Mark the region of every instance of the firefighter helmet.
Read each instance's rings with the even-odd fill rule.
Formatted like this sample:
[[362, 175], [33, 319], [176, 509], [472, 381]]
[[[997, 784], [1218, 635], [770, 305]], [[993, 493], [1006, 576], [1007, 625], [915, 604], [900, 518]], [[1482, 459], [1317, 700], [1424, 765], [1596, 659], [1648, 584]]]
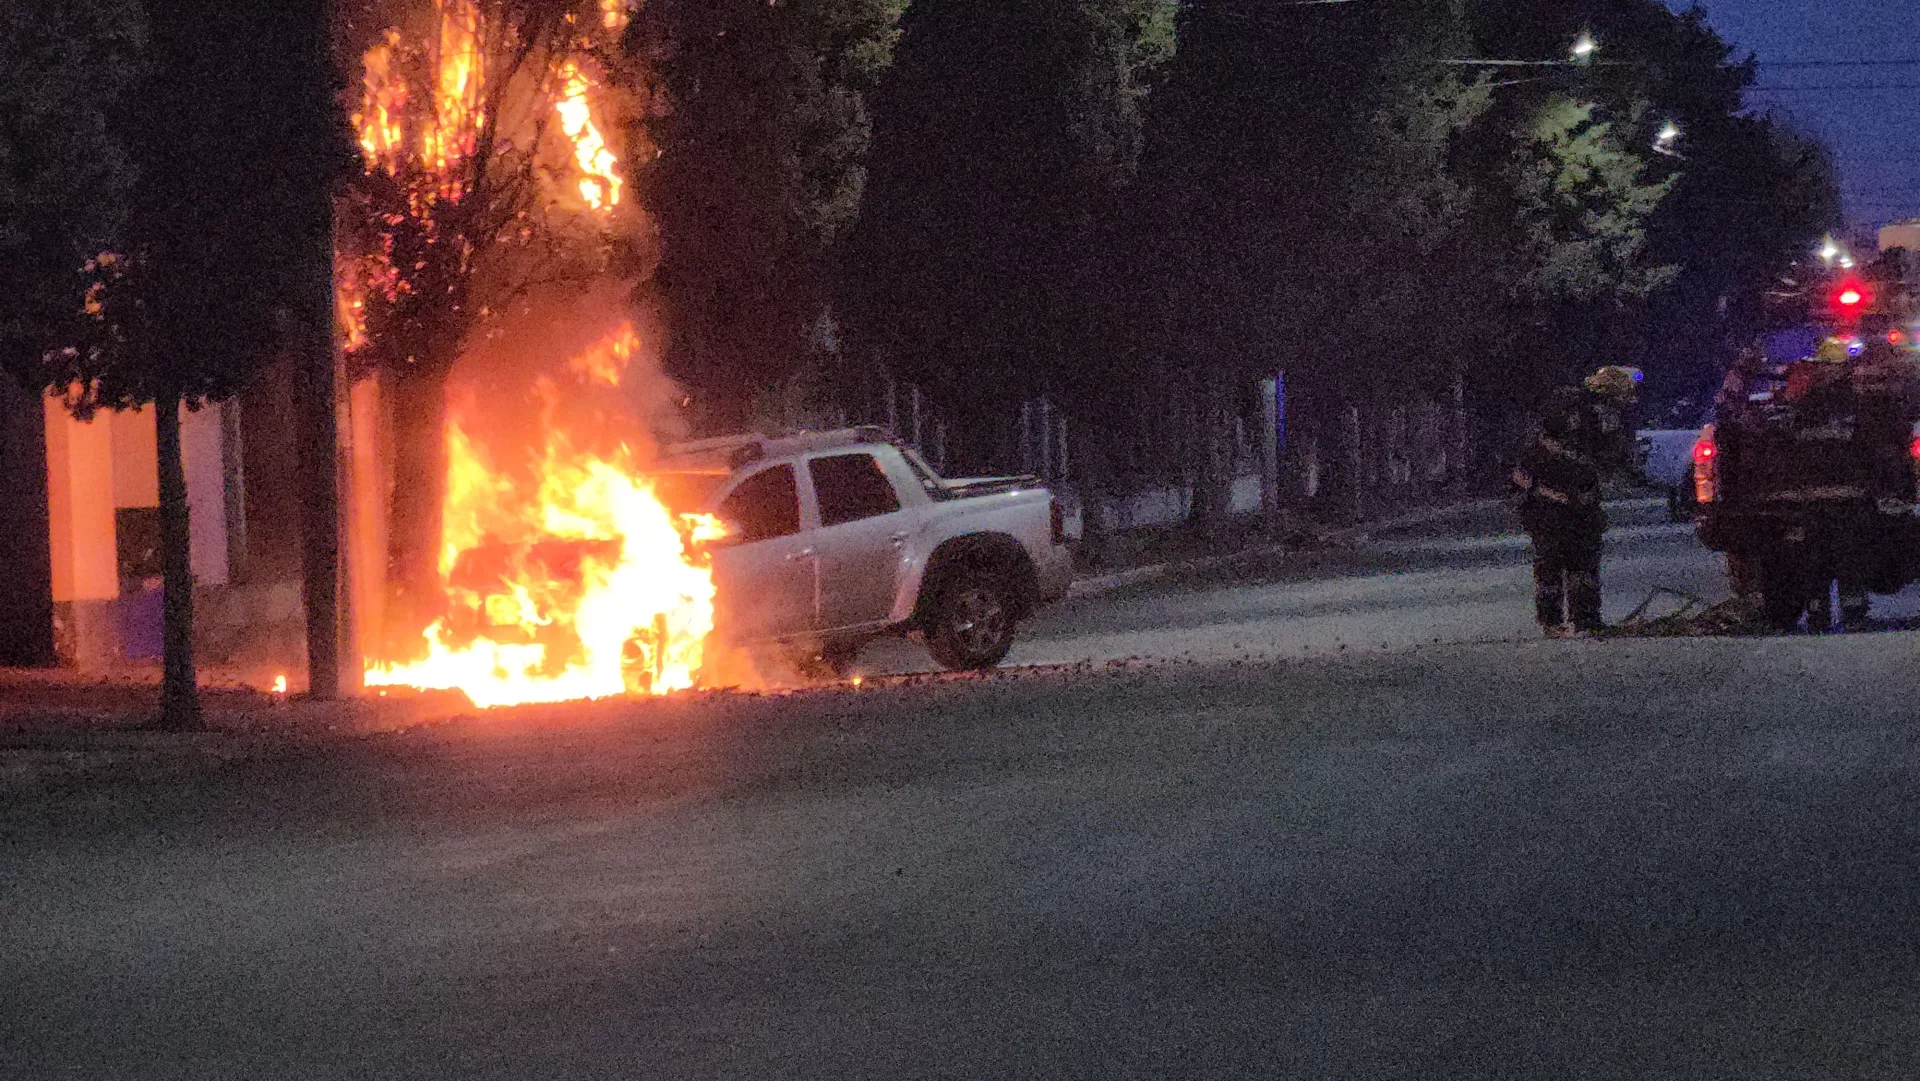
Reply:
[[1601, 396], [1618, 400], [1630, 400], [1636, 396], [1643, 374], [1640, 369], [1621, 365], [1608, 365], [1602, 367], [1586, 378], [1584, 385], [1588, 391]]
[[1822, 341], [1811, 359], [1817, 362], [1831, 364], [1844, 364], [1849, 360], [1851, 353], [1850, 339], [1830, 336]]

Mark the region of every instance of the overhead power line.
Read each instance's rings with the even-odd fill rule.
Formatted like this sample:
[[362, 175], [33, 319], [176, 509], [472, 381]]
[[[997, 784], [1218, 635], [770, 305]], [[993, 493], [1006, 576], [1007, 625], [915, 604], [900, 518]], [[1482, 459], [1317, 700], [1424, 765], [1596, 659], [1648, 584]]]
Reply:
[[1768, 68], [1804, 68], [1866, 66], [1911, 66], [1920, 65], [1920, 58], [1913, 59], [1863, 59], [1841, 60], [1795, 60], [1783, 61], [1759, 60], [1760, 66]]
[[1877, 84], [1815, 84], [1788, 86], [1754, 86], [1747, 89], [1759, 92], [1819, 92], [1848, 90], [1853, 91], [1903, 91], [1920, 89], [1920, 83], [1881, 83]]

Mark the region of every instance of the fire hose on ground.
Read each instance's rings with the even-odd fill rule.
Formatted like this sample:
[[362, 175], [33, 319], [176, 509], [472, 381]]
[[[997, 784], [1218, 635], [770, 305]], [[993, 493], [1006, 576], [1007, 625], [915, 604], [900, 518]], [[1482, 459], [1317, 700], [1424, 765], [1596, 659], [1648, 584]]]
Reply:
[[1754, 598], [1737, 596], [1712, 604], [1692, 592], [1658, 585], [1626, 617], [1605, 629], [1607, 637], [1679, 637], [1748, 635], [1771, 633], [1760, 605]]

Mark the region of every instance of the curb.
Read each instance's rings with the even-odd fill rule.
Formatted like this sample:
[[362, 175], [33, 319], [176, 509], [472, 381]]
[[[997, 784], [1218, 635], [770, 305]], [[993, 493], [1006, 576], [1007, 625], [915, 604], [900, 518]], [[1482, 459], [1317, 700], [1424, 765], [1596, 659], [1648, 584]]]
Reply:
[[[1206, 570], [1238, 560], [1281, 554], [1296, 550], [1285, 545], [1265, 545], [1236, 552], [1187, 560], [1165, 562], [1076, 580], [1069, 588], [1066, 599], [1075, 600], [1099, 596], [1137, 584], [1165, 579], [1177, 571]], [[1376, 533], [1422, 525], [1454, 515], [1488, 511], [1507, 505], [1507, 499], [1484, 498], [1423, 509], [1343, 528], [1321, 535], [1324, 542], [1336, 545], [1366, 543]], [[1663, 497], [1634, 497], [1608, 501], [1607, 506], [1617, 508], [1664, 505]]]
[[[1287, 545], [1275, 544], [1250, 548], [1235, 552], [1187, 560], [1171, 561], [1076, 580], [1069, 588], [1066, 599], [1075, 600], [1098, 596], [1137, 584], [1163, 579], [1178, 571], [1206, 570], [1239, 560], [1283, 553], [1297, 550]], [[1485, 510], [1504, 504], [1505, 500], [1483, 499], [1428, 508], [1337, 530], [1322, 536], [1324, 541], [1334, 544], [1365, 542], [1375, 532], [1423, 524], [1455, 514]]]

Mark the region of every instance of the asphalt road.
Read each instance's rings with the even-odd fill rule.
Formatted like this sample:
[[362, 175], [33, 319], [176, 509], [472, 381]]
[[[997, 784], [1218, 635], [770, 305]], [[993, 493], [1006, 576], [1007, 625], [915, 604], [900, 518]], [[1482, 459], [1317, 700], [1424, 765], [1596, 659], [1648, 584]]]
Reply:
[[[1920, 815], [1910, 632], [1793, 638], [1545, 642], [1528, 633], [1523, 552], [1489, 519], [1444, 523], [1311, 560], [1279, 560], [1074, 603], [1038, 620], [1022, 654], [1034, 661], [1092, 661], [980, 680], [905, 682], [779, 697], [727, 696], [538, 709], [335, 745], [186, 782], [91, 790], [5, 809], [0, 846], [0, 1078], [196, 1078], [1329, 1077], [1899, 1078], [1920, 1070]], [[1658, 522], [1626, 520], [1608, 565], [1613, 613], [1656, 583], [1712, 588], [1713, 562]]]
[[[1362, 544], [1250, 559], [1152, 582], [1046, 610], [1023, 630], [1008, 663], [1018, 665], [1101, 662], [1138, 656], [1217, 662], [1252, 656], [1307, 657], [1446, 644], [1519, 643], [1540, 637], [1532, 618], [1532, 584], [1527, 542], [1504, 505], [1481, 506], [1372, 537]], [[1722, 559], [1698, 545], [1692, 525], [1668, 522], [1664, 500], [1638, 499], [1614, 503], [1603, 573], [1606, 619], [1620, 621], [1659, 587], [1682, 590], [1710, 603], [1728, 597]], [[925, 652], [909, 643], [879, 641], [861, 656], [864, 671], [879, 675], [930, 671]], [[1904, 624], [1920, 616], [1920, 590], [1875, 600], [1875, 617]], [[1650, 612], [1670, 611], [1671, 600], [1660, 600]]]

